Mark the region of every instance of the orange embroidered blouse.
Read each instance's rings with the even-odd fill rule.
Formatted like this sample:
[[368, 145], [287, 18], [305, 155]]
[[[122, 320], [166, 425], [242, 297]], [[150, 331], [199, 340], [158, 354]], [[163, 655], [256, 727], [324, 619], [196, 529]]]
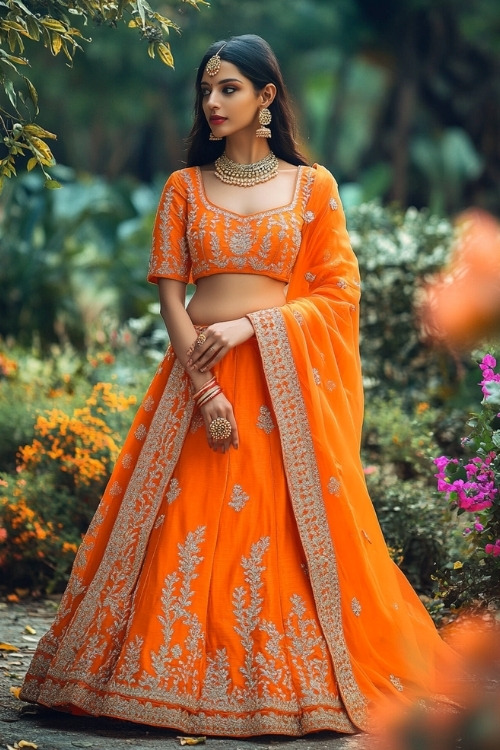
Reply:
[[293, 199], [289, 205], [245, 216], [235, 213], [212, 204], [206, 197], [200, 167], [191, 167], [174, 172], [167, 181], [159, 203], [153, 234], [153, 243], [147, 280], [157, 283], [159, 277], [175, 279], [185, 282], [220, 273], [243, 273], [260, 274], [285, 282], [289, 281], [301, 243], [303, 225], [314, 218], [306, 209], [316, 171], [309, 167], [299, 166]]

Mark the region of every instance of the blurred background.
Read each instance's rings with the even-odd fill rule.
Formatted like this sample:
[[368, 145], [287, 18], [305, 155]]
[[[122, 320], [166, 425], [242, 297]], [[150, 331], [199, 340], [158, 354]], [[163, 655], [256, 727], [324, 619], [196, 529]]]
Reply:
[[311, 158], [327, 165], [343, 184], [353, 184], [358, 201], [377, 198], [449, 214], [472, 204], [496, 211], [500, 201], [500, 13], [496, 0], [477, 0], [473, 4], [452, 0], [286, 0], [212, 0], [210, 7], [168, 6], [168, 15], [182, 27], [182, 35], [170, 33], [175, 72], [149, 57], [133, 31], [123, 26], [84, 29], [93, 41], [76, 57], [73, 70], [43, 49], [30, 50], [33, 81], [39, 91], [45, 127], [60, 135], [54, 151], [59, 162], [80, 171], [113, 179], [126, 174], [147, 183], [182, 166], [184, 157], [183, 141], [190, 128], [193, 97], [193, 78], [200, 59], [211, 42], [241, 33], [257, 33], [269, 41], [279, 59], [296, 108], [304, 147]]

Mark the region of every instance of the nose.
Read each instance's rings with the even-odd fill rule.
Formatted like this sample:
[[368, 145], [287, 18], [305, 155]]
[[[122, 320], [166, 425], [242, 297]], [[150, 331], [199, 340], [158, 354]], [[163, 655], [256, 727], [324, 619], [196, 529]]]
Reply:
[[206, 103], [209, 109], [211, 110], [218, 109], [219, 105], [217, 94], [215, 90], [212, 90], [207, 98]]

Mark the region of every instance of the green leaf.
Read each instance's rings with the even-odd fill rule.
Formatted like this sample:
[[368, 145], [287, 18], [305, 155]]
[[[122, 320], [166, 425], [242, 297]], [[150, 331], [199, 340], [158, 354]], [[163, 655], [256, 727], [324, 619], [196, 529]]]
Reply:
[[49, 189], [58, 189], [62, 187], [61, 183], [51, 178], [49, 178], [44, 182], [44, 186]]
[[4, 83], [4, 88], [9, 100], [14, 107], [17, 107], [17, 94], [15, 90], [13, 82], [8, 79]]

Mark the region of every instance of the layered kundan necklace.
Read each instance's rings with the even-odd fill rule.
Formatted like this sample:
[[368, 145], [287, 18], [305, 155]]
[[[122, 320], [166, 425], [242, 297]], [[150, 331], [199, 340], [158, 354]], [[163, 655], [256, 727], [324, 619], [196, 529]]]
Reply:
[[215, 176], [219, 178], [223, 183], [244, 187], [250, 187], [259, 183], [265, 182], [275, 177], [278, 173], [278, 159], [271, 150], [264, 158], [256, 162], [249, 164], [241, 164], [233, 161], [224, 153], [215, 160]]

